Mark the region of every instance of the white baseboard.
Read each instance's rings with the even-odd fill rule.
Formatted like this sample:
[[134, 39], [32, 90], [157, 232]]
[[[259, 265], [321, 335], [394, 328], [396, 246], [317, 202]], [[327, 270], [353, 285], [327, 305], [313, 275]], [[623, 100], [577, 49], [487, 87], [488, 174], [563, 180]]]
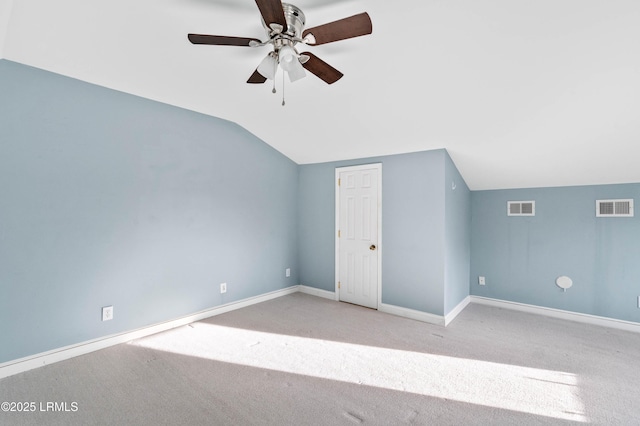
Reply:
[[[0, 379], [49, 364], [61, 361], [171, 329], [214, 316], [297, 292], [300, 292], [336, 301], [336, 293], [302, 285], [297, 285], [283, 289], [219, 306], [176, 319], [131, 331], [104, 337], [60, 348], [0, 364]], [[378, 310], [386, 313], [416, 320], [427, 323], [446, 326], [470, 303], [474, 303], [548, 316], [556, 318], [640, 333], [640, 323], [621, 320], [513, 302], [470, 295], [445, 316], [436, 315], [398, 306], [380, 303]]]
[[332, 291], [328, 291], [307, 286], [303, 285], [299, 285], [298, 288], [300, 292], [311, 295], [332, 300], [336, 300], [336, 293]]
[[204, 319], [238, 309], [294, 293], [299, 291], [299, 286], [294, 286], [219, 306], [176, 319], [156, 324], [131, 331], [112, 335], [60, 348], [0, 364], [0, 379], [46, 365], [61, 361], [140, 338], [185, 325]]
[[[470, 300], [467, 296], [447, 317], [440, 316], [411, 309], [388, 304], [380, 303], [378, 307], [378, 311], [398, 316], [433, 324], [444, 325], [451, 321], [469, 304]], [[323, 290], [303, 285], [299, 285], [299, 291], [303, 293], [332, 300], [338, 300], [335, 292]]]
[[471, 301], [471, 298], [472, 297], [468, 296], [464, 299], [455, 307], [447, 314], [445, 315], [444, 320], [444, 325], [446, 326], [450, 324], [464, 309]]
[[537, 314], [560, 319], [567, 320], [632, 332], [640, 333], [640, 323], [633, 322], [598, 316], [532, 305], [478, 296], [470, 296], [473, 303], [514, 310], [529, 313]]
[[432, 324], [441, 325], [445, 325], [445, 317], [411, 309], [388, 304], [380, 303], [378, 309], [380, 312], [384, 312], [390, 314], [399, 316], [415, 320]]
[[[419, 311], [393, 305], [381, 303], [379, 304], [378, 311], [419, 321], [433, 324], [444, 325], [448, 320], [449, 322], [462, 311], [469, 302], [468, 298], [467, 298], [450, 313], [451, 317], [443, 317]], [[303, 293], [332, 300], [338, 300], [335, 292], [323, 290], [303, 285], [299, 285], [299, 291]]]

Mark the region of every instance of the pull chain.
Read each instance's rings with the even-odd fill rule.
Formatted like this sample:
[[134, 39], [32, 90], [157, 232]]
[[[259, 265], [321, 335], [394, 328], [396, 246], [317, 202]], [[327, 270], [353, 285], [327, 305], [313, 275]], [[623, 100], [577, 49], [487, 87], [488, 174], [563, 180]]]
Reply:
[[283, 75], [282, 86], [282, 96], [283, 94], [282, 106], [285, 106], [285, 73], [283, 70], [282, 77]]
[[277, 71], [278, 63], [276, 60], [274, 63], [274, 73], [273, 84], [272, 93], [275, 94], [276, 92], [276, 75]]

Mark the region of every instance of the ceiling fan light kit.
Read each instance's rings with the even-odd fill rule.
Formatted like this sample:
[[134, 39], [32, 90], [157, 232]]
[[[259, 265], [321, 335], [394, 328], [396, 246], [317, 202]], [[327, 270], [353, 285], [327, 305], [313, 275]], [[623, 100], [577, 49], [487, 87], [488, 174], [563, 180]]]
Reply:
[[267, 35], [267, 39], [263, 41], [251, 38], [196, 34], [188, 34], [189, 41], [194, 44], [257, 47], [271, 45], [273, 49], [260, 63], [246, 83], [261, 84], [268, 80], [275, 80], [278, 65], [288, 74], [290, 81], [294, 82], [307, 76], [305, 70], [310, 72], [330, 85], [342, 78], [343, 74], [310, 52], [297, 52], [296, 44], [314, 46], [366, 35], [372, 34], [372, 25], [370, 17], [366, 12], [305, 30], [306, 18], [303, 12], [296, 6], [276, 0], [255, 0], [262, 17], [262, 23]]

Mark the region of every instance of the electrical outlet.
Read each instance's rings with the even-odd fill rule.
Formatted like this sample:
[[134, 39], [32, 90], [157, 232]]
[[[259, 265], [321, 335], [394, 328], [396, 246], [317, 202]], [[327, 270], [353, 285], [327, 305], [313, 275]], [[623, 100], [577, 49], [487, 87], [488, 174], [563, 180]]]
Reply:
[[291, 273], [291, 269], [290, 268], [286, 268], [285, 273], [285, 277], [288, 277], [286, 278], [290, 277]]
[[220, 286], [220, 292], [221, 294], [226, 293], [227, 289], [227, 283], [221, 283]]
[[106, 321], [114, 319], [113, 318], [113, 306], [105, 306], [107, 307], [102, 307], [102, 321]]
[[484, 287], [485, 283], [486, 285], [485, 278], [484, 276], [479, 276], [478, 279], [478, 283], [479, 285], [483, 285]]
[[638, 308], [640, 308], [640, 296], [638, 296]]

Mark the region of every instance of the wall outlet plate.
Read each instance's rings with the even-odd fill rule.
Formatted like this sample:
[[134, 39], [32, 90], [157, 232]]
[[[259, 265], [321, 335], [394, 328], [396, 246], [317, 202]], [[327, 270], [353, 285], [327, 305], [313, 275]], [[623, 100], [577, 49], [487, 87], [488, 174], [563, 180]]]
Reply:
[[220, 292], [221, 294], [226, 293], [227, 289], [227, 283], [221, 283], [220, 286]]
[[291, 273], [291, 269], [290, 268], [286, 268], [285, 273], [285, 277], [288, 277], [286, 278], [290, 277]]
[[479, 276], [478, 279], [478, 284], [480, 285], [484, 285], [486, 284], [485, 277], [483, 276]]
[[107, 307], [102, 307], [102, 321], [106, 321], [114, 319], [113, 318], [113, 306], [105, 306]]

